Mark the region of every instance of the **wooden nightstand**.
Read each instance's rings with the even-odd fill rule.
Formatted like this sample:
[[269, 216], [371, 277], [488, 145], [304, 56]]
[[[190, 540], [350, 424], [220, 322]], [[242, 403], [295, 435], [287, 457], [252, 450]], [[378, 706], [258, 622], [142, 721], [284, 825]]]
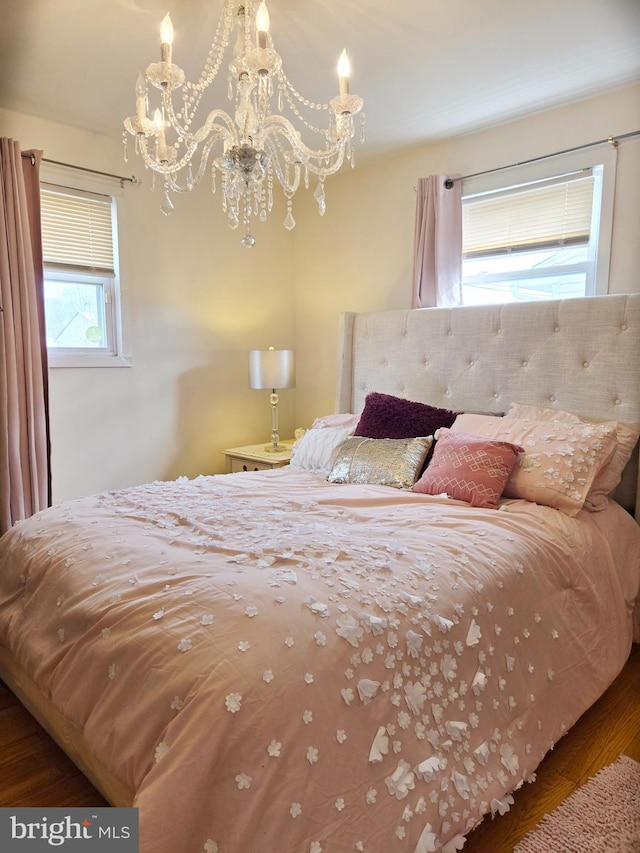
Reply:
[[279, 442], [287, 447], [285, 451], [273, 453], [265, 450], [265, 441], [259, 444], [225, 449], [226, 465], [227, 473], [246, 471], [253, 471], [277, 468], [288, 465], [292, 455], [293, 439]]

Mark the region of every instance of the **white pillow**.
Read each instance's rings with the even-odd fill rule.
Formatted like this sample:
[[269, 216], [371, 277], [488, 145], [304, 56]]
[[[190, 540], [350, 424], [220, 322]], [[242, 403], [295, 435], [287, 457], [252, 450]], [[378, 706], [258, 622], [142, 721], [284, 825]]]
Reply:
[[294, 444], [290, 466], [299, 469], [309, 471], [327, 472], [331, 470], [336, 453], [347, 437], [351, 435], [354, 430], [351, 426], [337, 428], [324, 427], [308, 429], [301, 438]]

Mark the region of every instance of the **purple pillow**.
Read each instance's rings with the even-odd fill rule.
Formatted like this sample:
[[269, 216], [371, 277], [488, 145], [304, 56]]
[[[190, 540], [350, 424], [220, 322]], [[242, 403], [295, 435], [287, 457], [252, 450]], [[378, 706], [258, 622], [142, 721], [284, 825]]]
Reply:
[[400, 439], [433, 435], [436, 430], [441, 427], [450, 428], [458, 413], [425, 404], [377, 392], [367, 394], [363, 411], [355, 431], [355, 435], [377, 439], [384, 438]]

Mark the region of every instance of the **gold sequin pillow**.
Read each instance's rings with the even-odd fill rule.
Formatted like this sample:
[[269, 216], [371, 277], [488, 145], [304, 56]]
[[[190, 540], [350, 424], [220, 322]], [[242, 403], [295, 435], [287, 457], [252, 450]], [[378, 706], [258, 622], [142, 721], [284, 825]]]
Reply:
[[346, 439], [339, 450], [327, 480], [332, 483], [371, 484], [385, 485], [401, 489], [411, 489], [419, 476], [425, 459], [433, 441], [432, 436], [402, 439], [375, 439], [359, 436], [354, 436]]

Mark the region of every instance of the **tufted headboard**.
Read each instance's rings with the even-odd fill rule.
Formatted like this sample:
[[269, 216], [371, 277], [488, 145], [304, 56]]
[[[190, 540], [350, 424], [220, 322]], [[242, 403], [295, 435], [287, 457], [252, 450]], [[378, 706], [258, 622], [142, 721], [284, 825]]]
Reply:
[[[567, 410], [588, 419], [627, 421], [640, 421], [640, 294], [631, 294], [482, 306], [404, 310], [341, 315], [336, 412], [361, 412], [368, 392], [377, 391], [454, 410], [502, 414], [514, 402]], [[636, 509], [636, 517], [640, 517], [640, 498], [638, 494], [638, 456], [635, 452], [615, 497], [629, 509]]]

